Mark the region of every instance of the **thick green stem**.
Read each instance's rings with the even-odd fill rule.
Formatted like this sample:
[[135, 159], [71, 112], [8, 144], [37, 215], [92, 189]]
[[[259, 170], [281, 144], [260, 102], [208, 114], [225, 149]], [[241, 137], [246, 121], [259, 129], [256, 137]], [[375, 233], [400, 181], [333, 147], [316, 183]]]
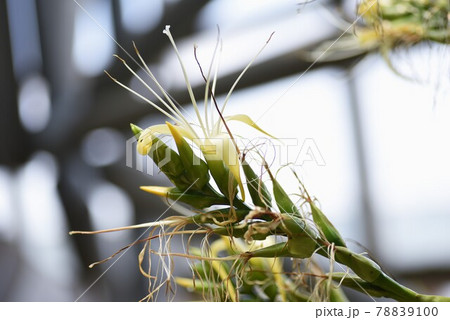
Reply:
[[[450, 298], [437, 296], [422, 295], [400, 284], [383, 272], [379, 266], [370, 259], [360, 254], [357, 254], [344, 247], [337, 246], [335, 249], [335, 257], [336, 261], [347, 266], [364, 281], [371, 285], [365, 290], [370, 294], [368, 289], [372, 290], [371, 292], [376, 294], [378, 291], [379, 295], [374, 296], [382, 296], [405, 302], [436, 301], [450, 301]], [[324, 250], [320, 250], [319, 253], [327, 257], [329, 256]]]
[[427, 295], [418, 294], [416, 293], [414, 297], [405, 300], [404, 295], [400, 296], [395, 293], [383, 289], [356, 276], [351, 276], [346, 273], [336, 272], [332, 274], [332, 279], [337, 282], [341, 283], [341, 285], [347, 287], [369, 295], [375, 297], [381, 297], [390, 298], [402, 302], [446, 302], [450, 301], [450, 298], [441, 296]]

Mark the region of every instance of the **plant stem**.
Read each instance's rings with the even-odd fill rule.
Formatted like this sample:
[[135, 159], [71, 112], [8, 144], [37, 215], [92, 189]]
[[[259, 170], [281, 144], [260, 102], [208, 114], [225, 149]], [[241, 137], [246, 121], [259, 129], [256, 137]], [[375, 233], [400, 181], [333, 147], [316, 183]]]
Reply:
[[[355, 253], [348, 249], [348, 248], [336, 246], [335, 249], [335, 256], [336, 262], [343, 264], [352, 269], [359, 278], [365, 282], [360, 282], [360, 287], [355, 283], [349, 286], [349, 282], [343, 282], [343, 285], [346, 285], [352, 288], [374, 296], [391, 298], [395, 300], [405, 302], [446, 301], [450, 301], [450, 297], [446, 297], [431, 295], [422, 295], [402, 285], [384, 273], [378, 265], [370, 259], [360, 254]], [[321, 249], [318, 253], [326, 257], [328, 257], [327, 251]], [[352, 281], [357, 279], [353, 278]]]

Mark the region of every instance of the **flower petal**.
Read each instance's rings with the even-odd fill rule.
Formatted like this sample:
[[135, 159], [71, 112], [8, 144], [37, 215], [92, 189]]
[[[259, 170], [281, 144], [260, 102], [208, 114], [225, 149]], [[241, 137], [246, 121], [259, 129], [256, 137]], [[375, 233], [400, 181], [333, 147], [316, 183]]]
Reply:
[[239, 121], [244, 123], [250, 126], [264, 134], [272, 138], [276, 139], [276, 138], [265, 131], [261, 128], [248, 116], [244, 114], [236, 114], [238, 115], [227, 116], [223, 118], [227, 121]]
[[153, 137], [157, 134], [171, 134], [169, 129], [168, 129], [166, 125], [158, 124], [160, 125], [157, 125], [151, 126], [141, 131], [138, 140], [137, 146], [137, 150], [140, 154], [145, 155], [147, 155], [152, 145]]
[[194, 153], [188, 142], [185, 139], [185, 135], [190, 136], [186, 130], [181, 127], [173, 125], [167, 122], [166, 123], [167, 127], [175, 141], [182, 164], [183, 164], [186, 176], [193, 184], [193, 188], [196, 190], [202, 190], [208, 182], [209, 178], [208, 167], [206, 163], [196, 155]]

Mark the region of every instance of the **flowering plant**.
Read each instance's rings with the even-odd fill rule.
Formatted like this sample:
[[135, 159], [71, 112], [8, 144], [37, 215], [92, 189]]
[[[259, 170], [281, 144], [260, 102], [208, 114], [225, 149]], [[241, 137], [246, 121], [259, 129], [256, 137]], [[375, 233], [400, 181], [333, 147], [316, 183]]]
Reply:
[[[252, 149], [241, 150], [227, 124], [231, 121], [240, 121], [271, 137], [246, 115], [225, 115], [225, 107], [238, 81], [252, 63], [253, 59], [234, 84], [220, 108], [214, 94], [216, 78], [212, 69], [214, 57], [206, 76], [199, 63], [200, 71], [205, 81], [204, 108], [202, 117], [177, 47], [168, 27], [163, 31], [168, 37], [178, 57], [198, 123], [191, 124], [146, 66], [146, 71], [161, 92], [162, 97], [149, 86], [121, 59], [124, 64], [155, 96], [163, 107], [157, 105], [111, 77], [118, 84], [142, 98], [165, 115], [172, 121], [142, 129], [132, 123], [131, 128], [137, 140], [137, 149], [142, 155], [149, 156], [172, 183], [174, 187], [142, 186], [143, 190], [178, 203], [185, 203], [190, 209], [190, 215], [171, 216], [162, 220], [123, 228], [149, 228], [148, 237], [140, 241], [145, 243], [139, 257], [139, 266], [142, 274], [150, 280], [149, 292], [145, 299], [151, 300], [164, 285], [170, 290], [175, 284], [199, 292], [206, 301], [347, 301], [342, 288], [347, 287], [374, 297], [386, 297], [401, 301], [450, 301], [445, 297], [419, 294], [400, 284], [388, 275], [377, 263], [366, 254], [353, 252], [307, 190], [294, 171], [293, 176], [298, 182], [300, 200], [295, 202], [278, 181], [261, 154], [254, 151], [261, 161], [257, 171], [247, 160]], [[173, 277], [172, 271], [174, 257], [187, 258], [192, 270], [192, 278]], [[186, 252], [172, 252], [170, 243], [174, 237], [189, 235]], [[150, 257], [146, 267], [144, 261], [146, 256], [157, 256], [161, 258], [162, 273], [153, 271]], [[175, 144], [176, 150], [162, 141], [161, 135], [171, 136]], [[198, 236], [202, 236], [201, 247], [190, 246], [191, 240]], [[315, 256], [325, 257], [328, 262], [326, 268], [315, 261]], [[152, 248], [152, 241], [161, 240], [159, 249]], [[113, 231], [117, 229], [71, 233], [93, 233]], [[141, 62], [146, 65], [137, 50]], [[269, 181], [264, 181], [263, 176], [267, 176]]]

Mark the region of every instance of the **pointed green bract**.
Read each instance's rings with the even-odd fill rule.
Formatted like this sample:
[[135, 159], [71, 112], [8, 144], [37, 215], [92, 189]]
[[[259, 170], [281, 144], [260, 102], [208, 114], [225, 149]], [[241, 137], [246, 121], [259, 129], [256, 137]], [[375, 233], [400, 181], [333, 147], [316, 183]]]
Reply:
[[249, 192], [252, 199], [253, 204], [263, 208], [267, 208], [271, 206], [272, 199], [270, 194], [267, 188], [261, 179], [253, 170], [249, 164], [245, 161], [243, 161], [242, 166], [244, 173], [246, 177], [247, 184], [247, 188]]
[[325, 237], [328, 242], [333, 243], [337, 246], [346, 247], [345, 243], [338, 231], [334, 226], [317, 206], [311, 201], [309, 201], [310, 206], [313, 219], [318, 229], [323, 233]]
[[228, 168], [224, 165], [223, 161], [217, 160], [212, 160], [205, 157], [208, 166], [211, 174], [219, 189], [229, 200], [235, 197], [236, 191], [237, 183], [233, 176], [230, 172]]
[[253, 251], [249, 253], [250, 257], [289, 257], [300, 258], [302, 259], [311, 257], [315, 250], [317, 246], [315, 241], [307, 236], [297, 238], [293, 239], [289, 239], [287, 242], [282, 242]]
[[227, 136], [224, 135], [206, 139], [200, 144], [200, 148], [204, 156], [210, 170], [211, 174], [219, 189], [225, 196], [231, 200], [236, 196], [237, 192], [238, 178], [240, 181], [239, 170], [239, 160], [236, 154], [231, 153], [225, 151], [230, 148], [229, 142], [230, 138]]
[[197, 209], [203, 209], [208, 208], [214, 205], [225, 205], [229, 203], [228, 199], [224, 197], [219, 196], [215, 197], [207, 195], [203, 193], [191, 191], [186, 192], [181, 190], [177, 188], [169, 187], [147, 186], [143, 186], [140, 188], [144, 191], [163, 197], [179, 202], [187, 204]]
[[189, 187], [192, 183], [189, 178], [185, 176], [185, 174], [180, 156], [172, 149], [168, 146], [161, 140], [155, 137], [154, 136], [151, 149], [150, 147], [149, 155], [153, 160], [158, 167], [169, 179], [175, 186], [181, 190], [184, 190]]
[[[147, 155], [152, 158], [152, 159], [158, 167], [168, 178], [175, 186], [181, 190], [184, 190], [190, 186], [192, 182], [184, 176], [184, 170], [181, 161], [180, 157], [174, 150], [169, 147], [162, 141], [154, 135], [149, 136], [149, 140], [147, 145], [150, 146]], [[132, 132], [136, 137], [139, 141], [141, 135], [144, 130], [134, 124], [130, 124]]]
[[317, 243], [315, 239], [311, 238], [307, 233], [302, 235], [298, 235], [294, 238], [289, 239], [287, 242], [287, 247], [289, 255], [290, 256], [305, 259], [311, 257], [317, 247]]
[[138, 126], [133, 124], [134, 123], [130, 123], [130, 126], [133, 133], [137, 139], [138, 139], [143, 129]]
[[[222, 160], [227, 168], [228, 168], [239, 188], [243, 201], [245, 201], [245, 194], [240, 174], [240, 161], [238, 152], [231, 138], [227, 135], [222, 135], [218, 137], [222, 139], [222, 149], [223, 153]], [[232, 190], [234, 194], [234, 189], [229, 189]]]
[[185, 175], [189, 181], [193, 184], [192, 187], [193, 190], [201, 190], [205, 187], [209, 180], [209, 174], [208, 165], [201, 159], [195, 155], [192, 149], [180, 133], [175, 126], [167, 122], [167, 125], [176, 143], [180, 159], [185, 172]]
[[282, 220], [280, 224], [279, 229], [283, 231], [288, 237], [293, 238], [299, 235], [301, 236], [305, 234], [309, 234], [312, 238], [316, 238], [316, 236], [309, 227], [306, 223], [306, 221], [302, 218], [287, 214], [280, 214]]
[[272, 174], [267, 166], [266, 167], [267, 171], [272, 181], [273, 187], [273, 193], [277, 206], [279, 209], [281, 213], [292, 213], [297, 215], [301, 215], [300, 214], [297, 208], [288, 195], [281, 186]]

